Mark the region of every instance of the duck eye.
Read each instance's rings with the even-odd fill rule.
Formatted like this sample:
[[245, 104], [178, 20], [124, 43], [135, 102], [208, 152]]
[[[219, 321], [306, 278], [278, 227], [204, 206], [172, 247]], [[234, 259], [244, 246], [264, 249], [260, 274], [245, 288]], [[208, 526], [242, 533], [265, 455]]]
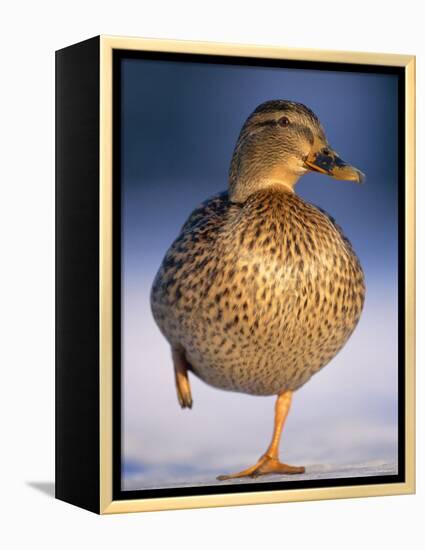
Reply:
[[284, 116], [278, 120], [278, 124], [283, 127], [284, 127], [288, 126], [290, 122], [288, 118]]

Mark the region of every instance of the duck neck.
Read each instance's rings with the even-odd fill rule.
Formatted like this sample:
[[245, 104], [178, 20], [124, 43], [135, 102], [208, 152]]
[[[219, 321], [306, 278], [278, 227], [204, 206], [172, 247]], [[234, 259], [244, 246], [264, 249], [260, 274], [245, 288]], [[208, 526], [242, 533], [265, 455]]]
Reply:
[[266, 144], [255, 136], [246, 138], [242, 134], [234, 150], [229, 172], [229, 199], [234, 202], [245, 202], [250, 195], [256, 192], [272, 186], [280, 190], [293, 193], [295, 186], [301, 175], [298, 164], [293, 153], [281, 147], [275, 148], [272, 143]]
[[232, 202], [242, 203], [246, 201], [251, 194], [272, 187], [283, 192], [295, 193], [294, 188], [300, 176], [289, 172], [283, 167], [277, 167], [270, 169], [263, 169], [248, 171], [241, 174], [237, 177], [232, 177], [232, 171], [229, 178], [229, 197]]

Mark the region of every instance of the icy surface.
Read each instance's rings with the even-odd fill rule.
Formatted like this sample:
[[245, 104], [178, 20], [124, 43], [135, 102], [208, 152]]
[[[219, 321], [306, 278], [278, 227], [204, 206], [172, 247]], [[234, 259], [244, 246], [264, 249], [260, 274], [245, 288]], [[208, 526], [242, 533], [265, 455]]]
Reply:
[[[324, 465], [320, 464], [306, 465], [306, 473], [298, 475], [271, 475], [255, 478], [248, 478], [219, 481], [215, 477], [221, 473], [228, 473], [234, 471], [204, 470], [181, 466], [157, 467], [148, 468], [143, 472], [134, 471], [130, 473], [126, 473], [123, 478], [123, 490], [156, 489], [160, 488], [205, 486], [229, 484], [252, 483], [284, 482], [288, 481], [332, 479], [397, 475], [397, 467], [396, 463], [389, 463], [378, 461], [347, 465]], [[239, 470], [244, 468], [248, 464], [240, 464]]]

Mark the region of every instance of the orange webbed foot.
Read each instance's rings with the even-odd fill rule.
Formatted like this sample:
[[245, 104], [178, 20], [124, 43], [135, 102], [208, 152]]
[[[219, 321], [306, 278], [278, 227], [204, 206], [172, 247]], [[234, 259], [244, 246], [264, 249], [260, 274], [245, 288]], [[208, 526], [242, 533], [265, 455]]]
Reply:
[[190, 386], [189, 382], [188, 377], [176, 377], [176, 383], [177, 395], [179, 403], [182, 408], [187, 408], [191, 409], [193, 404], [193, 400], [192, 399]]
[[183, 350], [172, 349], [172, 353], [175, 375], [175, 380], [178, 400], [181, 407], [191, 409], [193, 404], [188, 373], [188, 369], [190, 366], [187, 361]]
[[238, 478], [248, 477], [253, 478], [264, 475], [275, 474], [285, 475], [296, 474], [301, 474], [305, 472], [305, 468], [301, 466], [292, 466], [281, 462], [277, 459], [267, 455], [263, 455], [256, 464], [251, 467], [236, 473], [218, 476], [217, 479], [221, 481]]

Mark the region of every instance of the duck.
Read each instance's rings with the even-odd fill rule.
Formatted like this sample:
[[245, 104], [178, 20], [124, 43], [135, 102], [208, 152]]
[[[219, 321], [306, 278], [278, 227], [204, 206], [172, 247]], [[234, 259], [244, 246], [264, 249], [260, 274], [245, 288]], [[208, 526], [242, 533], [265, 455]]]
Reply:
[[250, 478], [270, 474], [288, 475], [305, 473], [305, 467], [286, 464], [280, 460], [279, 448], [281, 436], [294, 394], [336, 356], [350, 338], [361, 316], [365, 298], [365, 276], [358, 257], [342, 229], [326, 211], [302, 199], [295, 191], [296, 184], [305, 173], [314, 172], [350, 182], [362, 183], [366, 177], [361, 171], [343, 160], [329, 144], [320, 120], [309, 107], [294, 101], [278, 99], [263, 102], [249, 115], [242, 127], [231, 160], [227, 189], [206, 200], [191, 213], [165, 255], [151, 287], [151, 309], [155, 321], [170, 346], [178, 402], [182, 408], [192, 408], [193, 403], [189, 376], [195, 376], [214, 388], [258, 396], [276, 396], [273, 433], [269, 446], [254, 464], [238, 472], [219, 475], [216, 479]]

